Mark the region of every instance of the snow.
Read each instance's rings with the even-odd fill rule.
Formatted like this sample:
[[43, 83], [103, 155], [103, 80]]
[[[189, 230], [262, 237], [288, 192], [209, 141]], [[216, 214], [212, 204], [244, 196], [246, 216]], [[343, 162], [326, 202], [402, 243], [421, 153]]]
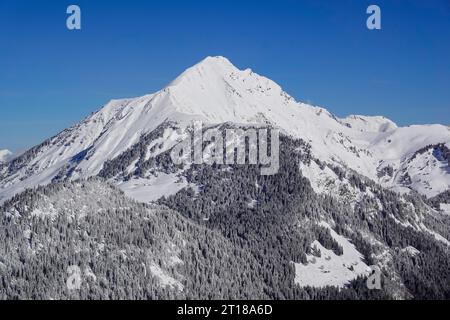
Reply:
[[415, 125], [406, 127], [402, 127], [395, 130], [384, 133], [377, 136], [371, 140], [372, 145], [371, 149], [383, 155], [383, 160], [401, 160], [408, 156], [410, 156], [421, 148], [426, 146], [450, 141], [450, 129], [442, 125], [434, 124], [436, 125]]
[[[428, 196], [436, 195], [450, 184], [450, 172], [442, 163], [420, 170], [420, 164], [414, 164], [414, 168], [406, 164], [414, 152], [430, 144], [443, 143], [450, 144], [450, 128], [442, 125], [426, 125], [402, 127], [383, 117], [352, 116], [342, 119], [337, 118], [324, 108], [313, 106], [296, 101], [286, 93], [273, 81], [257, 74], [249, 69], [239, 70], [223, 57], [208, 57], [184, 72], [166, 87], [156, 93], [129, 99], [112, 100], [101, 109], [74, 126], [62, 132], [40, 148], [36, 154], [24, 167], [0, 179], [0, 203], [26, 188], [47, 184], [67, 165], [76, 167], [72, 179], [83, 178], [97, 175], [105, 162], [116, 157], [138, 142], [141, 136], [152, 131], [167, 121], [175, 122], [182, 130], [194, 120], [203, 120], [206, 126], [227, 122], [242, 124], [260, 125], [268, 123], [280, 128], [286, 134], [303, 139], [311, 144], [313, 156], [323, 161], [350, 168], [390, 188], [404, 188], [397, 179], [378, 178], [380, 165], [393, 165], [395, 178], [406, 167], [413, 181], [411, 187]], [[158, 192], [155, 188], [148, 190], [152, 182], [169, 192], [173, 191], [167, 184], [169, 180], [157, 180], [124, 183], [123, 187], [137, 197], [149, 201], [148, 194]], [[163, 136], [170, 143], [165, 143], [161, 152], [173, 146], [177, 139], [170, 131]], [[315, 172], [311, 179], [320, 175]]]
[[[156, 157], [156, 156], [169, 150], [173, 147], [180, 141], [182, 141], [188, 137], [187, 133], [183, 132], [179, 132], [179, 131], [172, 128], [168, 128], [164, 130], [162, 137], [154, 140], [148, 147], [145, 159], [146, 161], [152, 157]], [[158, 147], [152, 152], [152, 148], [156, 146]]]
[[180, 291], [183, 291], [184, 287], [181, 282], [175, 279], [168, 274], [157, 265], [155, 263], [151, 263], [149, 267], [150, 272], [159, 282], [161, 286], [165, 287], [169, 287], [177, 289]]
[[444, 237], [440, 234], [434, 231], [428, 229], [427, 231], [435, 237], [435, 239], [443, 243], [448, 246], [450, 246], [450, 241], [449, 241]]
[[[432, 148], [424, 153], [417, 155], [413, 158], [408, 160], [401, 167], [401, 172], [407, 172], [411, 178], [411, 187], [420, 193], [430, 197], [450, 189], [450, 178], [448, 162], [449, 161], [439, 158]], [[394, 179], [398, 179], [398, 177], [394, 177]]]
[[164, 196], [168, 197], [169, 196], [175, 194], [182, 189], [188, 186], [188, 184], [185, 178], [181, 178], [174, 174], [158, 173], [158, 176], [153, 176], [149, 178], [140, 178], [132, 179], [128, 181], [119, 183], [118, 186], [128, 196], [140, 202], [150, 203], [159, 199]]
[[[323, 169], [314, 161], [312, 161], [308, 164], [300, 163], [301, 174], [309, 180], [314, 191], [319, 194], [326, 194], [334, 197], [346, 204], [350, 205], [352, 208], [365, 197], [374, 198], [374, 195], [369, 186], [364, 192], [352, 185], [346, 177], [339, 178], [334, 171], [327, 166]], [[378, 198], [375, 200], [379, 203], [369, 211], [368, 210], [369, 216], [375, 214], [381, 210], [382, 206]]]
[[84, 273], [85, 277], [93, 279], [91, 280], [95, 282], [97, 281], [97, 276], [93, 273], [92, 269], [88, 266], [87, 266], [84, 271]]
[[401, 250], [404, 252], [406, 252], [412, 256], [415, 256], [421, 252], [412, 246], [408, 246]]
[[398, 128], [396, 124], [392, 121], [384, 117], [380, 116], [369, 116], [355, 115], [351, 115], [341, 120], [341, 122], [347, 125], [356, 130], [363, 132], [389, 132], [394, 130]]
[[0, 150], [0, 162], [7, 162], [10, 158], [11, 160], [12, 154], [9, 150]]
[[48, 213], [46, 212], [44, 212], [39, 209], [36, 209], [31, 212], [31, 216], [40, 217], [44, 217], [48, 215]]
[[308, 264], [295, 263], [295, 278], [294, 282], [302, 287], [310, 286], [315, 287], [335, 286], [341, 288], [357, 277], [370, 274], [370, 268], [362, 261], [363, 256], [354, 246], [349, 240], [344, 237], [339, 235], [326, 223], [322, 222], [321, 225], [329, 229], [332, 236], [343, 248], [343, 254], [340, 256], [336, 255], [334, 252], [323, 247], [317, 240], [312, 243], [311, 247], [319, 249], [321, 253], [320, 258], [313, 255], [307, 255]]
[[441, 210], [443, 214], [448, 215], [450, 215], [450, 204], [441, 203], [440, 206], [440, 210]]
[[333, 193], [334, 189], [336, 188], [335, 183], [339, 183], [335, 174], [332, 170], [327, 167], [322, 170], [316, 162], [312, 161], [309, 165], [300, 162], [300, 169], [303, 176], [309, 180], [313, 189], [317, 193], [327, 193], [325, 194]]
[[428, 228], [422, 223], [420, 223], [418, 227], [423, 231], [428, 233], [435, 237], [434, 238], [447, 246], [450, 246], [450, 241], [444, 237], [440, 234]]
[[257, 206], [258, 202], [256, 199], [252, 199], [251, 201], [247, 203], [247, 207], [251, 209], [253, 209]]

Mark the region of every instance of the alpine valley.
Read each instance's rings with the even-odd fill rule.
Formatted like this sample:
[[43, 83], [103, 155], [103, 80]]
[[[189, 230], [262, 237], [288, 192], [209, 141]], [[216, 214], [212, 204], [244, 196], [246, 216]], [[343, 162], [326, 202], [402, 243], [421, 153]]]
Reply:
[[[351, 116], [339, 118], [322, 108], [295, 101], [274, 82], [247, 69], [239, 70], [223, 57], [208, 57], [183, 73], [161, 91], [133, 99], [113, 100], [79, 123], [16, 157], [5, 151], [0, 153], [0, 299], [450, 299], [450, 127], [436, 124], [401, 127], [381, 116]], [[249, 128], [267, 126], [280, 130], [279, 171], [273, 175], [261, 175], [259, 165], [174, 164], [169, 153], [191, 132], [193, 120], [201, 120], [205, 128]], [[381, 270], [381, 289], [370, 289], [366, 284], [375, 265]], [[79, 268], [81, 280], [77, 290], [67, 285], [71, 265]], [[215, 144], [211, 141], [204, 149], [206, 154]]]

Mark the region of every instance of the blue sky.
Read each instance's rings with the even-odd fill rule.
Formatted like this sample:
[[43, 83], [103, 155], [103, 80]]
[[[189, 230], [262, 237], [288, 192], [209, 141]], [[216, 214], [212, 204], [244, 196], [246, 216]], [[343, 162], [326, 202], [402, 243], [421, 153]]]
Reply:
[[[209, 55], [224, 55], [240, 68], [249, 68], [276, 81], [296, 99], [325, 107], [338, 116], [353, 114], [384, 115], [403, 125], [415, 123], [450, 123], [450, 0], [335, 1], [309, 0], [302, 1], [224, 0], [161, 1], [105, 0], [41, 1], [1, 0], [0, 5], [0, 149], [23, 150], [75, 123], [99, 108], [110, 99], [143, 95], [160, 89], [185, 69]], [[69, 31], [66, 27], [66, 7], [71, 4], [80, 5], [82, 12], [82, 31]], [[382, 31], [369, 31], [366, 27], [366, 8], [371, 4], [380, 5], [382, 12]]]

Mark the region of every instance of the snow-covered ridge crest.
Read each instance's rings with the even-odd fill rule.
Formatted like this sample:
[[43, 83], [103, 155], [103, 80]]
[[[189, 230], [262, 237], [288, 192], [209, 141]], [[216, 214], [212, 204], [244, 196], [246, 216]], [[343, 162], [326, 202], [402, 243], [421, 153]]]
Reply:
[[[66, 176], [72, 179], [94, 176], [100, 172], [105, 162], [121, 155], [138, 142], [142, 136], [155, 130], [164, 123], [172, 122], [183, 128], [190, 124], [192, 120], [200, 120], [207, 124], [233, 123], [240, 124], [269, 124], [280, 129], [285, 134], [302, 139], [311, 144], [311, 151], [317, 159], [351, 169], [390, 188], [412, 188], [420, 191], [425, 188], [416, 188], [417, 184], [405, 184], [403, 180], [394, 179], [404, 168], [405, 162], [418, 150], [428, 145], [443, 143], [450, 144], [450, 128], [440, 125], [398, 127], [391, 121], [383, 117], [351, 116], [341, 120], [325, 109], [298, 102], [284, 91], [278, 84], [248, 69], [240, 70], [224, 57], [208, 57], [184, 72], [167, 86], [156, 93], [129, 99], [112, 100], [101, 109], [81, 122], [18, 157], [0, 169], [0, 203], [26, 188], [47, 184], [57, 177]], [[427, 184], [427, 195], [434, 195], [450, 184], [450, 173], [443, 168], [436, 187], [435, 180], [436, 174], [411, 180]], [[379, 175], [382, 170], [392, 172], [392, 179]]]
[[342, 123], [343, 123], [353, 129], [358, 130], [362, 132], [384, 132], [393, 131], [399, 127], [392, 121], [382, 116], [370, 116], [354, 115], [350, 115], [343, 119], [342, 118]]

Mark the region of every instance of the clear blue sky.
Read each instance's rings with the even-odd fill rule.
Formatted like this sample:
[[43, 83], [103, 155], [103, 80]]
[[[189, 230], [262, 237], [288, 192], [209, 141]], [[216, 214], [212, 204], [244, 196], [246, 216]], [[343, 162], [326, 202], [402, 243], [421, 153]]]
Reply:
[[[0, 0], [0, 149], [20, 150], [31, 146], [77, 122], [112, 98], [131, 97], [153, 92], [161, 88], [185, 69], [208, 55], [224, 55], [240, 68], [248, 67], [274, 80], [297, 99], [325, 107], [338, 116], [353, 114], [384, 115], [403, 125], [415, 123], [450, 123], [450, 0], [333, 1], [311, 0], [299, 1], [289, 0], [267, 1], [259, 0], [159, 1], [107, 0], [40, 1]], [[369, 31], [366, 27], [366, 7], [376, 3], [382, 8], [382, 31]], [[66, 7], [71, 4], [80, 5], [82, 12], [82, 31], [66, 30]]]

